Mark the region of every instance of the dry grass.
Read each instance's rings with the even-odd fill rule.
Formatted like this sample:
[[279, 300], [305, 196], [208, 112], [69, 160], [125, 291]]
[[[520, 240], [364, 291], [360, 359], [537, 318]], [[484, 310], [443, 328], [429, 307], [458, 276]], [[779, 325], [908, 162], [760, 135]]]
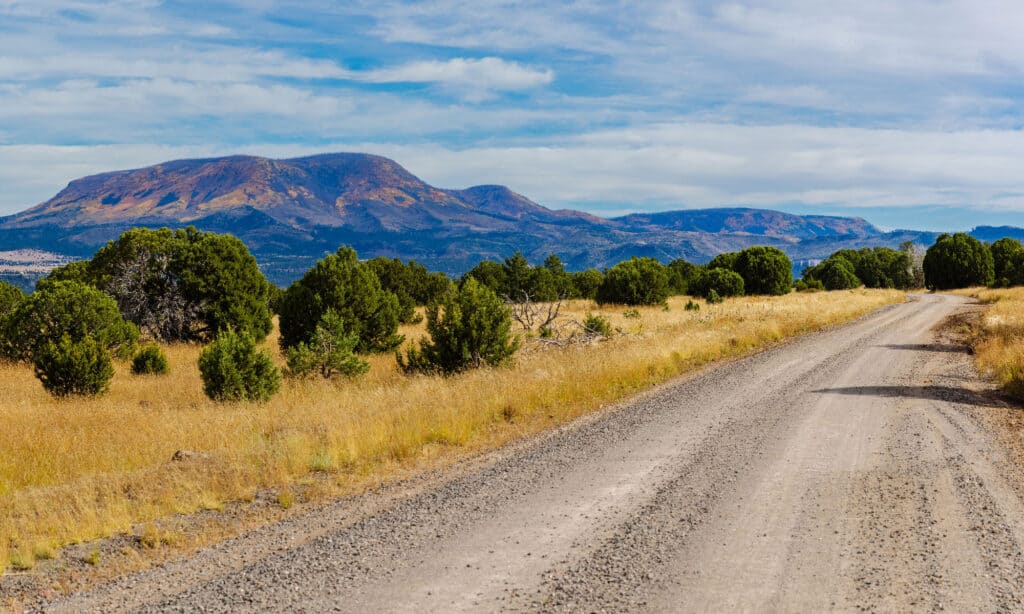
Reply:
[[962, 291], [957, 293], [977, 298], [980, 302], [991, 304], [981, 321], [981, 329], [974, 347], [977, 365], [981, 371], [994, 377], [1008, 394], [1018, 400], [1024, 401], [1024, 288], [992, 289], [975, 288]]
[[[329, 476], [334, 494], [384, 479], [410, 467], [449, 462], [566, 421], [656, 383], [721, 358], [743, 354], [783, 338], [853, 319], [878, 307], [904, 300], [896, 291], [856, 291], [731, 300], [693, 312], [682, 309], [687, 299], [670, 299], [670, 311], [642, 307], [639, 318], [623, 318], [624, 309], [599, 309], [591, 302], [570, 303], [570, 315], [581, 320], [588, 310], [605, 315], [624, 333], [606, 341], [558, 349], [529, 342], [513, 368], [473, 372], [450, 379], [401, 376], [391, 356], [372, 357], [370, 374], [352, 383], [291, 382], [268, 404], [216, 404], [204, 398], [196, 365], [198, 346], [166, 347], [172, 370], [168, 377], [132, 376], [127, 365], [120, 365], [109, 395], [93, 400], [57, 401], [48, 396], [25, 366], [0, 365], [0, 569], [13, 565], [24, 568], [61, 546], [114, 534], [174, 513], [220, 508], [226, 501], [251, 499], [259, 488], [278, 487], [285, 494], [280, 505], [290, 504], [288, 487], [315, 472]], [[178, 449], [201, 453], [187, 462], [169, 461]], [[406, 336], [419, 337], [422, 327], [407, 327]], [[163, 537], [146, 535], [155, 544]]]

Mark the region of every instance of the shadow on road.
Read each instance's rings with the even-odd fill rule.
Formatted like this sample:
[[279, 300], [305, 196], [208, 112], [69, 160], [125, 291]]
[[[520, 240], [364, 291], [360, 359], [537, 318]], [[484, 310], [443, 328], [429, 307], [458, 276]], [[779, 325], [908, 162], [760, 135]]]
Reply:
[[986, 407], [1001, 407], [1005, 405], [995, 398], [963, 388], [944, 386], [859, 386], [839, 388], [820, 389], [812, 392], [823, 394], [836, 394], [856, 396], [872, 396], [888, 398], [908, 398], [932, 400]]
[[932, 352], [953, 353], [971, 353], [970, 346], [949, 344], [932, 343], [930, 344], [898, 344], [880, 345], [880, 347], [897, 350], [922, 351]]

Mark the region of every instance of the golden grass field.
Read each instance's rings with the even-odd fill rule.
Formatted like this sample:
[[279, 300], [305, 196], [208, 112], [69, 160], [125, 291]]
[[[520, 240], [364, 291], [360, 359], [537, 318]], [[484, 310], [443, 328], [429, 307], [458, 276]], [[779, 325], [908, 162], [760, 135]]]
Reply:
[[1003, 289], [991, 289], [979, 288], [964, 290], [957, 293], [977, 298], [981, 302], [990, 305], [981, 320], [981, 329], [974, 346], [976, 360], [979, 370], [995, 378], [1005, 391], [1015, 399], [1024, 401], [1024, 287]]
[[[221, 507], [227, 501], [249, 501], [260, 488], [280, 488], [282, 507], [292, 504], [287, 488], [313, 475], [327, 476], [326, 495], [350, 492], [408, 469], [448, 463], [565, 422], [642, 389], [718, 359], [745, 354], [784, 338], [851, 320], [879, 307], [904, 300], [902, 291], [860, 290], [765, 298], [747, 297], [685, 311], [686, 297], [670, 298], [668, 308], [639, 308], [639, 317], [624, 318], [625, 308], [598, 308], [591, 301], [573, 301], [563, 313], [580, 320], [590, 311], [607, 316], [622, 333], [604, 341], [556, 348], [528, 341], [510, 369], [482, 370], [451, 378], [402, 376], [392, 355], [372, 357], [370, 374], [353, 382], [286, 381], [281, 392], [268, 404], [217, 404], [204, 397], [196, 364], [199, 346], [166, 347], [172, 370], [169, 376], [132, 376], [127, 365], [120, 364], [109, 394], [96, 399], [59, 401], [47, 395], [26, 365], [0, 365], [0, 567], [30, 568], [36, 558], [48, 558], [61, 546], [115, 534], [168, 515]], [[169, 460], [178, 449], [204, 455], [182, 463]], [[403, 329], [409, 339], [418, 338], [424, 330], [420, 326]], [[998, 303], [989, 319], [1004, 313]], [[1019, 370], [1021, 351], [1018, 336], [1016, 359]], [[266, 346], [277, 349], [274, 336]]]

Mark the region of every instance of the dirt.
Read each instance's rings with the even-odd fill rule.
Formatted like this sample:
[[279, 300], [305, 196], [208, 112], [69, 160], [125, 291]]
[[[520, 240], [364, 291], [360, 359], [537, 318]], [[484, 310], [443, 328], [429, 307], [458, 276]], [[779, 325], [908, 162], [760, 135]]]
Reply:
[[968, 319], [973, 307], [958, 297], [922, 295], [852, 323], [675, 381], [620, 406], [447, 472], [380, 492], [347, 499], [83, 593], [29, 608], [50, 611], [590, 611], [1024, 611], [1024, 518], [1019, 454], [1001, 430], [1018, 415], [973, 369], [970, 351], [943, 323], [956, 314]]

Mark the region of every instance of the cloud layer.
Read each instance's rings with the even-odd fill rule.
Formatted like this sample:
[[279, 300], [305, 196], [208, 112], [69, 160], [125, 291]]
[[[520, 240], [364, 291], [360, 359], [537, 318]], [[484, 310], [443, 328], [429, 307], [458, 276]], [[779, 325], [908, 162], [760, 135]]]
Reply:
[[[445, 186], [500, 181], [552, 207], [571, 206], [611, 212], [673, 207], [746, 204], [843, 212], [928, 205], [947, 207], [967, 227], [984, 211], [1003, 219], [1024, 209], [1019, 174], [1024, 58], [1024, 18], [1014, 3], [916, 0], [821, 3], [808, 1], [643, 3], [581, 0], [565, 3], [444, 0], [411, 3], [386, 0], [217, 2], [0, 0], [0, 215], [46, 199], [78, 175], [186, 156], [240, 152], [286, 155], [343, 148], [390, 154], [426, 179]], [[922, 226], [908, 207], [904, 225]]]

